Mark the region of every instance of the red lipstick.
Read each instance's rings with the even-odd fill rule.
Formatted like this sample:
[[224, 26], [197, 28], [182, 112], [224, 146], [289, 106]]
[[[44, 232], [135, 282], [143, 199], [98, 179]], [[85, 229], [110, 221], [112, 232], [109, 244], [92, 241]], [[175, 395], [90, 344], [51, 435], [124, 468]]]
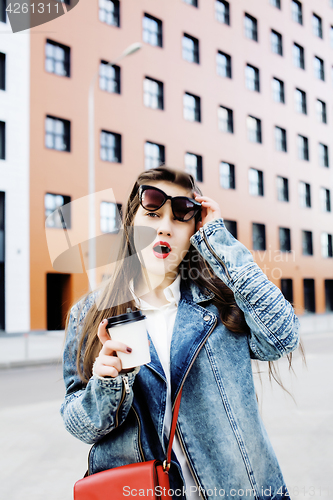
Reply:
[[153, 252], [156, 257], [160, 259], [164, 259], [170, 254], [172, 250], [170, 244], [167, 242], [163, 241], [159, 241], [154, 245], [153, 250]]

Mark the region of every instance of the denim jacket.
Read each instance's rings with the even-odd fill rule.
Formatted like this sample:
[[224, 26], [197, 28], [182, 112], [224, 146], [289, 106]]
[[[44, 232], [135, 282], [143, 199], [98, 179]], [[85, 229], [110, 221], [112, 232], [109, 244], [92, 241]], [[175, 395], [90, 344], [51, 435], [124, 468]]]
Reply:
[[[191, 280], [182, 280], [180, 300], [170, 349], [171, 396], [173, 405], [180, 389], [183, 388], [176, 432], [201, 495], [204, 499], [226, 497], [241, 500], [252, 498], [259, 500], [289, 498], [284, 479], [258, 410], [250, 359], [275, 360], [297, 348], [299, 341], [299, 322], [291, 305], [254, 262], [251, 252], [227, 231], [222, 219], [216, 219], [206, 224], [191, 237], [191, 242], [217, 275], [233, 292], [237, 303], [244, 313], [250, 333], [232, 333], [221, 322], [217, 308], [212, 302], [213, 292], [200, 290]], [[152, 341], [150, 345], [151, 362], [127, 374], [101, 380], [92, 376], [85, 387], [76, 370], [77, 328], [94, 300], [91, 296], [81, 308], [79, 304], [72, 307], [64, 356], [64, 375], [66, 394], [61, 410], [65, 425], [69, 432], [86, 443], [94, 443], [89, 455], [89, 472], [93, 473], [131, 463], [165, 458], [168, 438], [163, 432], [166, 397], [166, 378]], [[185, 498], [182, 473], [174, 452], [169, 477], [175, 498]]]

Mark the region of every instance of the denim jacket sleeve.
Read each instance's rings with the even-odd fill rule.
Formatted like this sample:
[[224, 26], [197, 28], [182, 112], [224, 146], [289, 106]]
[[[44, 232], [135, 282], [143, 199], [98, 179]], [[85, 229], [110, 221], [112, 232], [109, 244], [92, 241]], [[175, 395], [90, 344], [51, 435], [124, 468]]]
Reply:
[[233, 291], [236, 302], [245, 315], [245, 319], [250, 329], [249, 344], [251, 352], [251, 357], [265, 361], [275, 360], [292, 351], [299, 345], [299, 321], [291, 305], [284, 297], [280, 290], [271, 282], [254, 261], [251, 252], [228, 232], [221, 217], [207, 223], [191, 237], [191, 242], [201, 255], [210, 265], [216, 275]]
[[80, 304], [76, 304], [71, 310], [63, 358], [63, 372], [66, 389], [66, 395], [60, 411], [64, 421], [66, 429], [77, 438], [87, 443], [94, 443], [124, 422], [133, 401], [133, 391], [132, 387], [139, 367], [126, 374], [126, 378], [120, 374], [114, 378], [99, 378], [92, 376], [87, 385], [82, 382], [76, 368], [76, 359], [79, 339], [78, 330], [85, 313], [85, 308], [83, 307], [79, 323], [78, 315], [81, 308]]

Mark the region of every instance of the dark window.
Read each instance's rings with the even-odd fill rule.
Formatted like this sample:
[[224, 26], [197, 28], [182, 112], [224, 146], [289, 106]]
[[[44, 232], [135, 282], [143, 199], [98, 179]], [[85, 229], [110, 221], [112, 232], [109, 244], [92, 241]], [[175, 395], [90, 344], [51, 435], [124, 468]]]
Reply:
[[277, 54], [282, 56], [283, 54], [282, 39], [282, 35], [279, 33], [273, 30], [271, 30], [271, 49], [273, 53]]
[[318, 15], [314, 14], [313, 13], [312, 21], [313, 31], [314, 35], [320, 38], [323, 38], [322, 21], [322, 20]]
[[6, 158], [6, 126], [5, 122], [0, 121], [0, 160], [5, 160]]
[[329, 312], [333, 312], [333, 279], [328, 279], [326, 280], [325, 281], [325, 299], [326, 311]]
[[293, 283], [292, 279], [284, 278], [282, 278], [281, 281], [281, 291], [283, 294], [286, 300], [287, 300], [291, 303], [293, 303]]
[[220, 165], [219, 169], [220, 177], [220, 186], [226, 189], [235, 189], [235, 166], [232, 164], [225, 162], [221, 162]]
[[101, 160], [111, 162], [117, 163], [121, 163], [122, 159], [121, 158], [121, 135], [116, 133], [109, 132], [102, 129], [100, 136], [100, 156]]
[[307, 114], [306, 94], [305, 92], [301, 90], [296, 88], [295, 91], [295, 103], [296, 111], [299, 113], [303, 114]]
[[249, 193], [254, 196], [264, 196], [264, 191], [263, 172], [261, 171], [250, 167], [249, 172]]
[[70, 144], [70, 121], [62, 119], [47, 115], [45, 122], [45, 146], [50, 149], [54, 149], [59, 151], [63, 151], [70, 152], [71, 149]]
[[100, 64], [99, 73], [99, 86], [101, 90], [106, 91], [112, 93], [116, 93], [121, 94], [121, 71], [119, 66], [113, 65], [112, 66], [106, 61], [102, 60]]
[[0, 330], [5, 330], [5, 192], [0, 192]]
[[185, 93], [183, 99], [183, 115], [186, 120], [200, 122], [201, 120], [200, 101], [200, 97], [193, 95], [189, 93]]
[[100, 229], [102, 233], [118, 233], [121, 226], [121, 219], [122, 205], [113, 202], [103, 201], [100, 204]]
[[321, 210], [324, 212], [331, 212], [331, 197], [330, 190], [322, 187], [320, 188], [320, 192]]
[[319, 162], [320, 166], [327, 167], [328, 169], [329, 165], [329, 159], [328, 146], [321, 143], [319, 143]]
[[305, 136], [298, 135], [297, 139], [298, 153], [298, 158], [302, 160], [309, 161], [309, 143], [308, 138], [304, 137]]
[[45, 216], [46, 221], [45, 222], [46, 227], [53, 228], [71, 229], [71, 197], [63, 195], [51, 193], [46, 193], [44, 198]]
[[272, 89], [273, 97], [274, 101], [282, 103], [286, 102], [285, 101], [285, 97], [284, 82], [276, 78], [272, 78]]
[[252, 226], [252, 234], [253, 246], [253, 250], [266, 250], [265, 224], [253, 223]]
[[155, 109], [159, 109], [164, 110], [164, 100], [163, 83], [148, 77], [145, 77], [144, 82], [144, 105], [151, 108]]
[[330, 45], [332, 49], [333, 47], [333, 27], [331, 24], [330, 29]]
[[6, 54], [0, 52], [0, 90], [6, 90]]
[[309, 312], [314, 313], [315, 311], [315, 286], [314, 279], [304, 279], [303, 281], [304, 293], [304, 306], [305, 312]]
[[310, 184], [300, 181], [299, 184], [299, 192], [300, 206], [304, 208], [311, 208], [311, 188]]
[[293, 21], [302, 25], [303, 24], [302, 9], [302, 3], [296, 0], [292, 0], [291, 6], [292, 8], [292, 17]]
[[70, 77], [70, 47], [58, 43], [51, 40], [47, 40], [45, 48], [45, 71], [56, 74], [60, 76]]
[[259, 69], [249, 64], [247, 64], [245, 70], [246, 88], [252, 91], [255, 91], [260, 92], [260, 90]]
[[275, 126], [275, 142], [276, 150], [278, 151], [287, 152], [287, 134], [285, 129], [281, 128], [282, 127]]
[[219, 106], [218, 111], [218, 127], [221, 132], [229, 133], [233, 133], [234, 129], [233, 128], [233, 111], [230, 109], [223, 106]]
[[333, 255], [332, 234], [329, 234], [325, 232], [321, 233], [321, 240], [322, 256], [325, 258], [332, 258], [333, 256]]
[[320, 58], [316, 56], [314, 58], [314, 71], [316, 78], [317, 78], [323, 81], [325, 80], [324, 63], [324, 61]]
[[216, 58], [217, 70], [217, 74], [223, 77], [228, 78], [232, 78], [231, 61], [231, 56], [224, 53], [218, 50]]
[[0, 22], [6, 23], [6, 0], [0, 0]]
[[145, 160], [145, 170], [147, 170], [158, 167], [165, 163], [165, 146], [147, 141], [144, 148]]
[[198, 7], [198, 0], [182, 0], [186, 3], [195, 7]]
[[248, 115], [247, 120], [248, 137], [250, 141], [251, 142], [258, 143], [262, 143], [261, 122], [261, 120], [257, 118]]
[[143, 41], [151, 45], [156, 46], [163, 47], [162, 32], [162, 21], [148, 14], [144, 14], [143, 21]]
[[202, 182], [203, 180], [202, 156], [191, 153], [186, 153], [185, 156], [185, 170], [193, 176], [196, 181]]
[[215, 0], [215, 16], [216, 20], [224, 24], [229, 25], [230, 25], [230, 9], [229, 2], [222, 0]]
[[298, 44], [296, 43], [294, 43], [293, 48], [293, 60], [294, 66], [295, 66], [301, 69], [305, 69], [305, 63], [304, 48]]
[[120, 2], [117, 0], [99, 0], [99, 20], [109, 25], [120, 27]]
[[288, 179], [280, 176], [277, 176], [277, 185], [278, 201], [282, 201], [287, 202], [289, 201], [289, 184]]
[[317, 98], [316, 105], [317, 117], [319, 122], [326, 124], [327, 122], [327, 118], [326, 103], [318, 99]]
[[270, 0], [270, 4], [275, 7], [279, 9], [281, 9], [281, 0]]
[[303, 230], [302, 233], [302, 254], [304, 255], [311, 256], [314, 254], [313, 253], [312, 232]]
[[284, 228], [280, 227], [279, 230], [279, 239], [280, 251], [283, 252], [290, 252], [291, 250], [291, 242], [290, 229], [288, 228]]
[[189, 61], [187, 62], [199, 63], [199, 40], [187, 34], [184, 34], [182, 40], [182, 56], [184, 60]]
[[236, 221], [223, 219], [223, 221], [227, 230], [232, 234], [233, 237], [237, 239], [237, 223]]
[[254, 41], [258, 41], [258, 26], [257, 19], [250, 15], [246, 13], [245, 12], [244, 20], [245, 36], [250, 39]]

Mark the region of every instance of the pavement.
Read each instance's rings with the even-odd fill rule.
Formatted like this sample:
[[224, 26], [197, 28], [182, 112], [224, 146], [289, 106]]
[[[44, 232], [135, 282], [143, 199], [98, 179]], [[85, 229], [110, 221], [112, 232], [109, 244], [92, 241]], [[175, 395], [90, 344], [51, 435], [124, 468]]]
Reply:
[[[28, 366], [36, 366], [46, 364], [53, 364], [61, 362], [65, 336], [65, 331], [46, 331], [41, 330], [22, 333], [0, 333], [0, 369], [13, 368]], [[333, 333], [333, 313], [325, 314], [309, 314], [300, 316], [301, 330], [301, 337], [307, 335], [327, 333]]]

